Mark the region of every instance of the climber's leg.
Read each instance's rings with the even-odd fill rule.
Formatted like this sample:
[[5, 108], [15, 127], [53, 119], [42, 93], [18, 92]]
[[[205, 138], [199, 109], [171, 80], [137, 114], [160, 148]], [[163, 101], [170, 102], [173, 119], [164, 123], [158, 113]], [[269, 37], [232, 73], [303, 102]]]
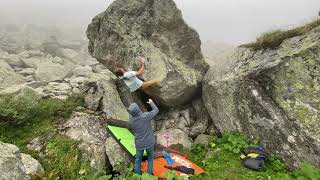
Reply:
[[160, 81], [158, 80], [151, 80], [143, 82], [143, 85], [141, 87], [142, 90], [144, 90], [152, 86], [156, 85], [157, 86], [161, 86], [160, 83]]

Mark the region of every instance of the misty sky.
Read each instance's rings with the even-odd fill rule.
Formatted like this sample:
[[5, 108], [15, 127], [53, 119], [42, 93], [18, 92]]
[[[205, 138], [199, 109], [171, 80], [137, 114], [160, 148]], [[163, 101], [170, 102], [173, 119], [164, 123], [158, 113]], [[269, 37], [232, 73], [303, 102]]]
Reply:
[[[178, 6], [182, 11], [184, 17], [187, 23], [199, 32], [202, 41], [210, 40], [214, 42], [224, 42], [234, 44], [239, 44], [254, 40], [256, 36], [266, 31], [281, 27], [285, 28], [300, 24], [315, 18], [320, 10], [320, 0], [175, 0]], [[95, 15], [106, 9], [112, 0], [0, 0], [0, 24], [13, 22], [56, 25], [68, 25], [83, 29], [83, 33], [87, 25]]]

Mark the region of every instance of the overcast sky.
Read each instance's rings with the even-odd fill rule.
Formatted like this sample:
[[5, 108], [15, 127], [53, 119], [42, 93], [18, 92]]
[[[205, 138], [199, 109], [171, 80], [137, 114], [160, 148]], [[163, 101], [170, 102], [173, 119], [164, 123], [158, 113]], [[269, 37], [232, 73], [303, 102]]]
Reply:
[[[281, 27], [289, 27], [309, 21], [317, 16], [320, 9], [320, 0], [175, 0], [178, 6], [182, 11], [184, 17], [187, 23], [199, 32], [202, 41], [210, 40], [214, 42], [223, 42], [235, 44], [243, 43], [254, 40], [256, 36], [266, 31]], [[73, 25], [83, 29], [83, 33], [87, 25], [95, 15], [106, 9], [112, 0], [0, 0], [0, 23], [16, 22], [17, 21], [26, 23], [58, 25], [62, 24]]]

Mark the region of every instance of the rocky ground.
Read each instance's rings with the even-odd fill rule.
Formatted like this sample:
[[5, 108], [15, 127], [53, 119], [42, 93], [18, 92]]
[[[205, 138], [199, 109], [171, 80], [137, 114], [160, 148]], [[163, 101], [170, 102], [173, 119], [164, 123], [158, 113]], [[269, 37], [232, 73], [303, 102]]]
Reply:
[[[157, 136], [157, 142], [167, 146], [179, 144], [190, 149], [194, 142], [207, 143], [209, 134], [218, 134], [230, 131], [239, 131], [257, 140], [265, 146], [269, 152], [280, 157], [291, 167], [297, 167], [300, 162], [307, 162], [320, 167], [320, 147], [319, 120], [320, 102], [319, 97], [320, 27], [315, 28], [304, 35], [292, 38], [283, 42], [279, 48], [256, 51], [245, 48], [238, 48], [217, 57], [221, 61], [211, 64], [210, 70], [201, 53], [199, 35], [185, 23], [180, 12], [172, 0], [143, 0], [138, 2], [115, 0], [108, 9], [95, 17], [87, 30], [89, 40], [63, 38], [63, 33], [54, 28], [45, 28], [32, 25], [22, 26], [8, 26], [0, 28], [0, 94], [20, 96], [31, 94], [40, 99], [48, 99], [53, 98], [65, 100], [72, 94], [82, 94], [86, 106], [75, 110], [70, 117], [54, 126], [57, 132], [76, 141], [84, 160], [88, 161], [93, 168], [125, 173], [130, 159], [120, 146], [105, 130], [109, 118], [121, 120], [124, 125], [129, 117], [126, 108], [133, 102], [137, 102], [144, 110], [148, 109], [144, 101], [150, 97], [154, 98], [160, 107], [160, 114], [156, 117], [153, 125]], [[28, 155], [21, 153], [16, 146], [0, 142], [1, 155], [0, 162], [1, 177], [7, 178], [14, 175], [19, 179], [26, 179], [31, 175], [41, 176], [44, 170], [38, 162]], [[147, 57], [145, 79], [158, 79], [162, 81], [163, 88], [140, 92], [130, 93], [125, 85], [115, 77], [111, 71], [117, 62], [131, 69], [137, 68], [139, 54]], [[28, 148], [41, 154], [46, 144], [40, 137], [35, 137], [28, 144]]]

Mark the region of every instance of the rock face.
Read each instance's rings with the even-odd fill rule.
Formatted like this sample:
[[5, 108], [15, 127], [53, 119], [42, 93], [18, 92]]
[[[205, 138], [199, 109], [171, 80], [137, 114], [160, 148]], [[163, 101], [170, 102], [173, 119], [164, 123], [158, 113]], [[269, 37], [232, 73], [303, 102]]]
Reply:
[[168, 147], [172, 145], [175, 145], [180, 144], [184, 147], [188, 149], [192, 148], [191, 147], [191, 143], [186, 133], [179, 129], [166, 129], [168, 130], [163, 130], [156, 133], [157, 139], [157, 143]]
[[15, 146], [11, 144], [7, 144], [2, 142], [0, 142], [0, 147], [1, 151], [0, 158], [0, 171], [1, 171], [0, 175], [0, 179], [4, 179], [8, 180], [13, 179], [11, 180], [18, 179], [23, 179], [21, 180], [27, 179], [27, 176], [22, 162], [20, 153], [18, 148]]
[[111, 137], [108, 137], [105, 143], [105, 147], [107, 156], [109, 157], [109, 161], [112, 167], [113, 167], [113, 171], [120, 172], [121, 174], [125, 174], [128, 166], [132, 160], [132, 159], [128, 153], [124, 150], [118, 142], [116, 142], [114, 138], [110, 136]]
[[292, 38], [284, 41], [278, 49], [254, 52], [248, 49], [240, 48], [226, 59], [230, 62], [229, 66], [218, 72], [214, 67], [207, 73], [203, 85], [203, 98], [207, 109], [214, 123], [220, 132], [231, 130], [239, 130], [255, 138], [259, 138], [269, 151], [280, 156], [292, 167], [297, 166], [299, 162], [308, 162], [318, 166], [320, 165], [320, 120], [319, 116], [320, 110], [320, 58], [320, 27], [317, 27], [305, 35]]
[[26, 174], [30, 176], [36, 176], [40, 177], [44, 175], [44, 170], [41, 164], [35, 159], [30, 156], [31, 155], [21, 153], [22, 162], [26, 171]]
[[15, 73], [13, 69], [5, 62], [1, 59], [0, 60], [0, 90], [5, 88], [20, 84], [25, 82], [25, 81], [21, 75]]
[[8, 180], [12, 180], [21, 179], [21, 180], [30, 179], [29, 175], [34, 177], [36, 176], [40, 177], [44, 175], [44, 171], [41, 165], [38, 161], [27, 154], [20, 153], [19, 149], [14, 145], [1, 142], [0, 143], [0, 153], [1, 151], [0, 158], [0, 179]]
[[109, 70], [113, 71], [115, 63], [119, 63], [129, 69], [136, 69], [139, 62], [136, 56], [141, 55], [147, 57], [145, 79], [156, 79], [161, 80], [163, 86], [160, 91], [150, 89], [148, 93], [158, 98], [159, 102], [167, 106], [174, 106], [183, 104], [191, 100], [198, 91], [200, 83], [204, 74], [207, 70], [208, 66], [203, 59], [200, 48], [200, 42], [198, 34], [185, 23], [180, 12], [172, 0], [143, 0], [139, 1], [129, 0], [116, 0], [110, 5], [106, 11], [96, 16], [88, 27], [87, 31], [87, 35], [89, 39], [89, 50], [90, 54], [103, 64], [107, 66]]
[[103, 121], [99, 116], [89, 114], [80, 112], [74, 112], [70, 118], [66, 123], [61, 126], [61, 133], [75, 140], [80, 142], [78, 146], [81, 151], [84, 159], [90, 161], [90, 165], [95, 168], [103, 168], [108, 167], [109, 163], [105, 151], [105, 142], [107, 138], [106, 125]]
[[35, 77], [37, 81], [43, 81], [47, 82], [56, 81], [61, 81], [67, 76], [69, 72], [68, 68], [59, 64], [57, 64], [49, 62], [44, 62], [46, 63], [39, 63], [35, 72]]

